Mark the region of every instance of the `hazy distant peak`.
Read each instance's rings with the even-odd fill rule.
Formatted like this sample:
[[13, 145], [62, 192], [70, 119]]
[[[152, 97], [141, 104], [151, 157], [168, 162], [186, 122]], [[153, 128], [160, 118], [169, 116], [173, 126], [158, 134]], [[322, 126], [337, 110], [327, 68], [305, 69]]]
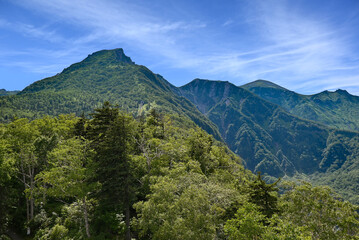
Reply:
[[223, 85], [221, 84], [227, 85], [231, 85], [236, 86], [228, 81], [214, 80], [203, 79], [197, 78], [186, 84], [179, 88], [184, 88], [197, 85], [211, 85], [216, 84]]
[[339, 94], [348, 95], [352, 95], [350, 93], [345, 90], [339, 89], [338, 88], [335, 92]]
[[265, 80], [259, 79], [252, 82], [245, 84], [239, 87], [242, 87], [246, 89], [248, 89], [256, 87], [275, 88], [276, 89], [288, 90], [287, 89], [276, 84], [272, 82]]
[[324, 95], [333, 96], [337, 95], [344, 96], [350, 96], [357, 97], [351, 94], [347, 91], [342, 89], [338, 89], [334, 91], [331, 91], [325, 90], [319, 93], [312, 95], [313, 96], [319, 96]]

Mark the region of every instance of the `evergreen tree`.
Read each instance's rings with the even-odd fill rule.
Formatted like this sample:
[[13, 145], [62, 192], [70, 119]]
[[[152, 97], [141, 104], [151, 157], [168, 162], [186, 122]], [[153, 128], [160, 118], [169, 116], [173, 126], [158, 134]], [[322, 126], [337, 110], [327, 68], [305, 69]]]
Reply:
[[279, 178], [276, 182], [275, 182], [271, 184], [268, 184], [263, 180], [260, 172], [258, 172], [257, 177], [256, 179], [249, 184], [249, 202], [256, 204], [259, 208], [260, 212], [268, 218], [271, 218], [273, 214], [278, 212], [278, 208], [277, 204], [278, 200], [278, 196], [277, 195], [279, 190], [276, 186], [280, 180]]
[[92, 141], [92, 145], [96, 153], [95, 158], [96, 180], [102, 185], [98, 195], [100, 202], [101, 210], [105, 213], [101, 221], [106, 223], [101, 226], [113, 226], [111, 230], [114, 235], [118, 234], [116, 214], [124, 213], [126, 226], [126, 239], [131, 239], [130, 226], [130, 209], [134, 199], [133, 180], [130, 163], [130, 155], [134, 144], [130, 144], [133, 140], [133, 119], [128, 115], [119, 112], [118, 108], [114, 108], [106, 101], [101, 109], [96, 109], [90, 124], [88, 135]]

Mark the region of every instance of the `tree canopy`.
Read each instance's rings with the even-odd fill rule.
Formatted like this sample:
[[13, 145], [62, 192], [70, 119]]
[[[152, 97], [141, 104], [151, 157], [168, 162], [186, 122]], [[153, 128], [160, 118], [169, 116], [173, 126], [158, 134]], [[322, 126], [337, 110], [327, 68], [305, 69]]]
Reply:
[[95, 109], [91, 118], [62, 115], [58, 117], [45, 117], [37, 120], [17, 119], [9, 123], [0, 125], [0, 229], [2, 238], [9, 229], [17, 229], [20, 234], [27, 235], [28, 239], [302, 239], [359, 239], [359, 219], [357, 206], [341, 199], [328, 187], [313, 186], [305, 182], [298, 184], [281, 181], [266, 183], [260, 174], [256, 176], [244, 168], [241, 160], [223, 144], [198, 127], [185, 129], [173, 124], [173, 117], [151, 108], [137, 119], [106, 102], [102, 107]]

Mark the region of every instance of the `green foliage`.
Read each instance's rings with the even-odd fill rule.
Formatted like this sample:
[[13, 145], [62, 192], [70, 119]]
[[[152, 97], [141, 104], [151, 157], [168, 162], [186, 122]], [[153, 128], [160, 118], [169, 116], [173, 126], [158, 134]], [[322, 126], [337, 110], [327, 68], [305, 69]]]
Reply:
[[[60, 143], [49, 155], [48, 168], [40, 173], [36, 177], [40, 182], [45, 184], [45, 189], [39, 189], [45, 191], [50, 196], [64, 198], [69, 198], [76, 197], [78, 200], [84, 197], [95, 187], [85, 181], [91, 176], [85, 166], [88, 166], [90, 160], [88, 158], [89, 153], [87, 151], [88, 143], [78, 138], [72, 138], [61, 141]], [[48, 184], [52, 187], [47, 187]]]
[[[6, 190], [1, 207], [5, 210], [3, 232], [10, 226], [18, 230], [28, 226], [31, 231], [30, 239], [113, 239], [130, 237], [140, 239], [337, 239], [356, 239], [359, 232], [357, 206], [338, 200], [328, 188], [312, 187], [308, 184], [285, 187], [283, 195], [277, 195], [276, 183], [268, 184], [259, 176], [255, 177], [241, 165], [241, 161], [221, 143], [199, 128], [187, 130], [178, 128], [169, 117], [154, 110], [136, 120], [106, 102], [102, 108], [96, 109], [91, 120], [72, 116], [48, 117], [32, 121], [21, 119], [0, 126], [2, 139], [0, 146], [0, 186]], [[28, 171], [20, 171], [24, 164], [34, 172], [32, 177], [26, 176]], [[18, 178], [25, 174], [25, 182]], [[348, 136], [341, 132], [342, 139]]]
[[265, 215], [262, 214], [258, 206], [252, 203], [247, 203], [246, 205], [238, 209], [236, 213], [234, 218], [227, 221], [224, 229], [230, 240], [243, 239], [261, 239], [260, 237], [264, 234], [266, 230], [266, 226], [263, 225], [263, 223], [266, 219]]
[[[150, 238], [157, 239], [212, 239], [223, 235], [223, 229], [225, 209], [239, 197], [234, 188], [234, 183], [240, 179], [243, 184], [248, 177], [248, 173], [238, 164], [239, 160], [225, 148], [216, 142], [202, 130], [197, 128], [187, 132], [181, 131], [175, 127], [165, 124], [165, 134], [159, 136], [156, 132], [156, 126], [152, 125], [151, 115], [148, 120], [143, 126], [143, 133], [137, 137], [140, 150], [144, 157], [142, 161], [147, 161], [143, 171], [148, 173], [142, 177], [141, 182], [149, 182], [149, 189], [146, 199], [133, 204], [138, 216], [133, 222], [134, 227], [139, 233], [141, 240]], [[158, 154], [150, 155], [151, 151]], [[205, 156], [200, 155], [205, 152]]]
[[178, 164], [166, 176], [154, 178], [155, 183], [151, 187], [151, 194], [147, 195], [148, 200], [136, 203], [134, 206], [139, 215], [133, 224], [139, 232], [141, 239], [206, 239], [213, 239], [224, 231], [221, 227], [224, 223], [223, 217], [225, 210], [234, 200], [238, 195], [234, 190], [229, 187], [229, 182], [216, 181], [215, 177], [209, 179], [200, 171], [199, 166], [186, 166], [182, 164]]
[[[87, 236], [90, 237], [89, 226], [90, 205], [91, 200], [88, 199], [88, 195], [100, 186], [97, 182], [92, 183], [88, 181], [93, 175], [92, 169], [88, 168], [91, 163], [92, 153], [86, 140], [75, 137], [61, 141], [57, 147], [49, 154], [48, 168], [39, 173], [36, 177], [39, 181], [38, 191], [43, 193], [51, 197], [63, 199], [75, 199], [83, 220]], [[71, 208], [64, 208], [70, 213]]]
[[296, 185], [292, 183], [285, 183], [281, 185], [285, 192], [278, 200], [280, 212], [269, 217], [263, 214], [259, 205], [249, 202], [243, 202], [236, 212], [235, 216], [227, 221], [224, 228], [229, 239], [313, 239], [359, 239], [359, 222], [358, 207], [347, 202], [341, 201], [328, 187], [313, 187], [308, 183], [304, 182], [300, 185]]
[[16, 188], [19, 187], [15, 183], [14, 179], [14, 175], [16, 171], [15, 164], [15, 160], [12, 156], [11, 152], [9, 150], [10, 146], [5, 137], [6, 127], [0, 124], [0, 193], [1, 191], [0, 198], [0, 235], [5, 232], [8, 226], [9, 222], [13, 216], [11, 216], [11, 210], [14, 205], [15, 201], [14, 195], [16, 195], [18, 191]]
[[[211, 159], [211, 155], [210, 154], [212, 149], [213, 141], [212, 137], [203, 132], [198, 129], [196, 130], [198, 131], [192, 131], [192, 136], [188, 139], [190, 148], [189, 150], [190, 152], [190, 157], [200, 163], [200, 165], [202, 172], [206, 174], [214, 170], [213, 168], [217, 163]], [[210, 165], [214, 165], [213, 167]]]
[[[214, 216], [211, 213], [211, 209], [206, 192], [200, 188], [196, 188], [193, 183], [189, 187], [178, 186], [179, 183], [167, 177], [157, 179], [157, 183], [151, 189], [153, 193], [149, 197], [149, 201], [136, 203], [135, 207], [139, 213], [139, 220], [135, 223], [140, 230], [140, 234], [144, 239], [149, 236], [154, 239], [191, 239], [195, 238], [200, 239], [212, 239], [215, 234]], [[194, 178], [201, 176], [190, 176]]]
[[40, 212], [35, 218], [36, 223], [40, 224], [40, 228], [37, 232], [34, 238], [37, 239], [51, 240], [54, 239], [69, 239], [67, 240], [74, 239], [71, 237], [75, 237], [77, 239], [85, 239], [82, 233], [78, 231], [79, 227], [78, 226], [81, 221], [81, 211], [78, 207], [76, 203], [67, 206], [67, 205], [63, 206], [62, 210], [60, 215], [53, 212], [50, 217], [43, 208]]
[[302, 227], [302, 229], [310, 234], [313, 239], [359, 239], [359, 220], [358, 207], [346, 201], [341, 201], [335, 193], [329, 187], [313, 187], [308, 183], [304, 183], [298, 186], [290, 185], [289, 188], [281, 198], [282, 219], [296, 226]]

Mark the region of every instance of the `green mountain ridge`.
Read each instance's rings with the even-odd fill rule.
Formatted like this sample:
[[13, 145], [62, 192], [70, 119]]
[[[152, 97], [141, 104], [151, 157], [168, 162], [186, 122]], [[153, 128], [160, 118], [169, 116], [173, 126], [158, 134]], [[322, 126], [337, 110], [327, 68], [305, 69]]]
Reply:
[[277, 85], [279, 87], [272, 87], [274, 84], [267, 81], [263, 81], [259, 80], [240, 86], [254, 93], [260, 97], [270, 102], [278, 105], [282, 107], [287, 111], [302, 118], [319, 122], [340, 129], [359, 131], [359, 97], [349, 94], [347, 91], [339, 89], [334, 92], [324, 91], [320, 93], [312, 95], [303, 95], [286, 89]]

